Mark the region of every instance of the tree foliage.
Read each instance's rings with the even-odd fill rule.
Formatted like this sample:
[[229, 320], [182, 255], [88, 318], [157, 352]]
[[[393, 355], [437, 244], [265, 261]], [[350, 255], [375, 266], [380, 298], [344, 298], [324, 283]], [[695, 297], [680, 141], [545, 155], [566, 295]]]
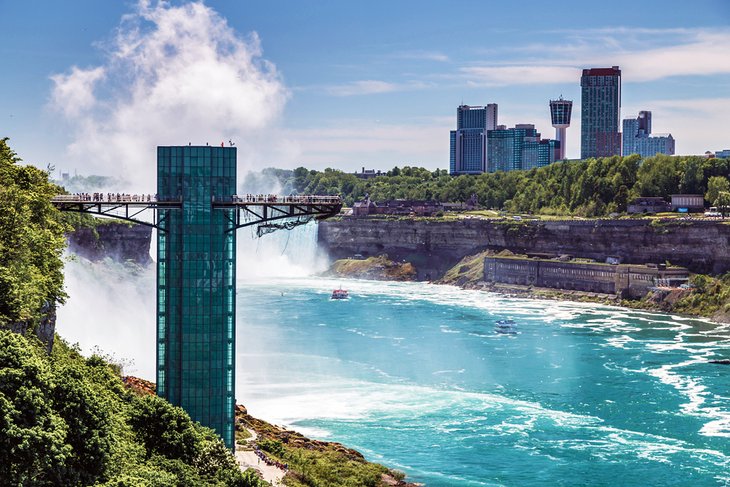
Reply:
[[712, 176], [708, 179], [707, 188], [707, 192], [705, 196], [705, 199], [710, 202], [714, 205], [718, 197], [721, 192], [730, 192], [730, 181], [728, 181], [727, 177], [721, 176]]
[[36, 341], [5, 330], [0, 330], [0, 477], [3, 485], [44, 486], [80, 486], [84, 485], [129, 486], [263, 486], [253, 474], [241, 472], [230, 452], [212, 431], [193, 422], [185, 412], [156, 396], [138, 397], [124, 388], [115, 368], [98, 355], [87, 359], [57, 338], [52, 356], [48, 356]]
[[23, 322], [33, 323], [41, 317], [42, 311], [64, 299], [61, 255], [65, 244], [64, 234], [65, 226], [60, 219], [59, 212], [51, 205], [50, 198], [58, 193], [58, 188], [50, 182], [47, 173], [34, 167], [20, 164], [20, 160], [7, 144], [8, 138], [0, 139], [0, 326]]
[[286, 194], [306, 194], [341, 195], [348, 206], [368, 195], [375, 201], [398, 199], [436, 200], [443, 202], [464, 202], [473, 194], [477, 195], [480, 205], [490, 208], [521, 212], [569, 215], [604, 216], [614, 212], [625, 212], [628, 204], [633, 198], [641, 196], [658, 196], [668, 199], [671, 194], [684, 193], [702, 194], [726, 182], [730, 172], [730, 160], [688, 156], [672, 156], [660, 155], [643, 159], [636, 155], [625, 157], [612, 157], [557, 163], [531, 170], [489, 173], [473, 176], [449, 176], [446, 170], [430, 170], [414, 167], [393, 168], [384, 175], [363, 180], [353, 174], [331, 169], [316, 171], [301, 167], [293, 170], [269, 169], [248, 175], [242, 187], [243, 192], [276, 192]]

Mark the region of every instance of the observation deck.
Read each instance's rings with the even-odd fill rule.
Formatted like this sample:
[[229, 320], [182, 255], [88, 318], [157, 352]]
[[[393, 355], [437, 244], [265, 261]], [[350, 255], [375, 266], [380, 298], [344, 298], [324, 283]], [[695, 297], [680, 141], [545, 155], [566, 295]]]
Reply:
[[[256, 225], [260, 227], [258, 232], [259, 236], [278, 229], [288, 229], [315, 219], [319, 220], [337, 215], [342, 207], [342, 199], [338, 196], [300, 195], [246, 194], [227, 197], [212, 197], [210, 206], [214, 209], [236, 209], [235, 216], [230, 221], [235, 227], [230, 230]], [[158, 199], [157, 195], [147, 194], [105, 193], [78, 193], [59, 195], [52, 198], [52, 204], [61, 211], [84, 213], [124, 220], [164, 230], [160, 224], [165, 222], [167, 210], [178, 210], [183, 208], [183, 198], [172, 198]], [[282, 220], [290, 220], [284, 223], [278, 222]]]

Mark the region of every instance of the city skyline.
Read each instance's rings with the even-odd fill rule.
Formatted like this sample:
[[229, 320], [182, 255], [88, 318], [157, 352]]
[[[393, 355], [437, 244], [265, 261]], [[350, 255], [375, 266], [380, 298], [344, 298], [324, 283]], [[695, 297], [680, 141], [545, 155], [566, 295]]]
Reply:
[[[730, 68], [730, 4], [712, 0], [662, 10], [660, 2], [633, 3], [623, 0], [579, 14], [579, 2], [567, 1], [541, 12], [526, 25], [522, 15], [505, 6], [467, 2], [468, 15], [444, 9], [434, 2], [376, 3], [346, 6], [330, 2], [307, 6], [287, 1], [286, 8], [242, 2], [100, 4], [88, 0], [69, 6], [46, 1], [34, 5], [4, 4], [4, 17], [9, 20], [0, 48], [12, 68], [0, 82], [0, 130], [23, 159], [41, 166], [51, 164], [67, 172], [114, 175], [117, 170], [133, 176], [133, 182], [148, 182], [154, 172], [154, 145], [236, 141], [242, 156], [241, 171], [269, 166], [356, 169], [364, 166], [385, 169], [401, 164], [448, 169], [449, 149], [445, 134], [454, 128], [453, 109], [459, 105], [500, 104], [500, 122], [508, 126], [532, 122], [543, 135], [552, 133], [548, 101], [562, 96], [579, 104], [581, 69], [617, 65], [622, 69], [622, 116], [649, 109], [655, 114], [656, 132], [671, 132], [677, 140], [676, 154], [697, 154], [729, 148], [730, 141], [723, 129], [723, 115], [730, 106], [730, 87], [726, 81]], [[566, 158], [579, 157], [581, 124], [576, 115], [568, 131]], [[474, 28], [476, 16], [488, 14], [494, 27]], [[632, 17], [624, 15], [630, 5]]]

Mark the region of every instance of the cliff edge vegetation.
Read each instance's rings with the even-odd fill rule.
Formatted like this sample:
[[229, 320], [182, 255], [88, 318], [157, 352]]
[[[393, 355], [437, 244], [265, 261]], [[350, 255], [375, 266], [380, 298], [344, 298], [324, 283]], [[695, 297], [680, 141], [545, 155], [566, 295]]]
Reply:
[[181, 409], [154, 395], [138, 395], [125, 388], [117, 368], [98, 354], [85, 359], [75, 348], [56, 338], [52, 354], [48, 355], [38, 341], [6, 330], [0, 330], [0, 477], [5, 485], [40, 486], [78, 486], [93, 485], [109, 487], [144, 486], [150, 487], [180, 485], [258, 487], [264, 485], [253, 471], [242, 472], [220, 438], [212, 431], [197, 424]]
[[64, 232], [66, 227], [59, 213], [51, 204], [51, 197], [58, 193], [58, 187], [50, 182], [48, 173], [32, 166], [20, 164], [21, 160], [8, 145], [6, 137], [0, 140], [0, 328], [35, 329], [44, 318], [55, 309], [56, 304], [63, 301], [66, 296], [63, 289], [63, 263], [61, 258], [65, 243]]
[[411, 263], [407, 262], [398, 263], [390, 260], [386, 254], [378, 256], [361, 259], [340, 259], [334, 262], [330, 268], [323, 274], [327, 276], [362, 279], [406, 281], [411, 281], [416, 280], [417, 276], [416, 268]]
[[239, 405], [236, 412], [237, 424], [237, 442], [246, 444], [245, 432], [253, 432], [255, 439], [251, 442], [271, 460], [287, 465], [288, 469], [282, 480], [284, 485], [292, 487], [320, 486], [333, 487], [349, 486], [356, 487], [414, 487], [418, 484], [404, 482], [405, 474], [378, 464], [366, 461], [362, 454], [339, 443], [314, 440], [309, 439], [298, 433], [266, 422], [249, 415], [245, 407]]
[[730, 272], [719, 276], [713, 276], [697, 274], [690, 277], [690, 289], [679, 289], [668, 291], [655, 291], [638, 301], [623, 301], [624, 305], [637, 308], [706, 317], [718, 322], [730, 323]]

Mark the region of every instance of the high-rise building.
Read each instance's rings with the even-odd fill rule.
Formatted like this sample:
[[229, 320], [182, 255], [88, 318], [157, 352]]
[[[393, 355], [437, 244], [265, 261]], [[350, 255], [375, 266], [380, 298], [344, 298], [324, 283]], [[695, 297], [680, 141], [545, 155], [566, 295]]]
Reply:
[[235, 209], [222, 209], [211, 211], [211, 200], [227, 198], [236, 193], [236, 147], [182, 146], [178, 147], [158, 147], [158, 197], [159, 201], [182, 200], [182, 210], [161, 210], [158, 216], [157, 282], [157, 393], [172, 403], [185, 409], [192, 419], [216, 430], [230, 449], [234, 447], [235, 297], [236, 239], [235, 226]]
[[489, 104], [485, 106], [476, 106], [460, 105], [457, 109], [457, 129], [450, 132], [450, 174], [454, 175], [463, 174], [479, 174], [487, 171], [487, 131], [497, 128], [497, 104]]
[[638, 135], [650, 135], [652, 132], [652, 111], [640, 111], [637, 119]]
[[583, 69], [581, 83], [581, 158], [602, 157], [617, 155], [621, 155], [621, 135], [619, 131], [621, 99], [621, 71], [617, 65], [610, 68], [601, 68]]
[[556, 140], [560, 142], [559, 146], [560, 146], [558, 157], [559, 160], [565, 159], [566, 134], [566, 130], [570, 125], [571, 120], [572, 104], [572, 100], [563, 100], [562, 94], [558, 100], [550, 100], [549, 104], [550, 106], [551, 118], [552, 126], [556, 128]]
[[533, 124], [518, 124], [513, 128], [508, 129], [504, 126], [500, 126], [496, 129], [488, 131], [488, 172], [519, 170], [526, 170], [545, 166], [556, 161], [560, 152], [560, 142], [556, 140], [541, 139]]
[[658, 154], [674, 155], [675, 151], [675, 141], [671, 134], [652, 134], [652, 113], [649, 111], [640, 111], [638, 118], [627, 118], [623, 120], [623, 132], [622, 155], [627, 156], [633, 154], [638, 154], [642, 157], [649, 157]]

